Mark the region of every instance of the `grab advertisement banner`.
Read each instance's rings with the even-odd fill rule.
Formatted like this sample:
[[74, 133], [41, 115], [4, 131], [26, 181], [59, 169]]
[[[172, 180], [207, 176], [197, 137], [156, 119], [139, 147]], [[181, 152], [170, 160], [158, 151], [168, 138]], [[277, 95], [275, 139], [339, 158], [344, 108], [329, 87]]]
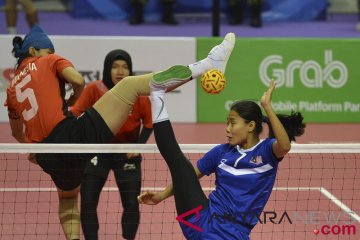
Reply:
[[[224, 90], [219, 95], [210, 95], [198, 88], [198, 122], [225, 122], [230, 105], [237, 99], [250, 99], [259, 101], [262, 95], [267, 88], [272, 78], [276, 81], [277, 87], [273, 94], [273, 107], [277, 113], [289, 113], [293, 111], [299, 111], [303, 113], [306, 122], [333, 123], [360, 122], [360, 70], [359, 66], [360, 46], [360, 40], [356, 39], [244, 39], [238, 38], [236, 46], [227, 66], [226, 76], [227, 82]], [[204, 57], [212, 46], [222, 40], [215, 38], [200, 38], [197, 45], [198, 53], [198, 58]]]
[[[56, 53], [70, 60], [82, 75], [87, 83], [102, 78], [102, 73], [105, 56], [110, 51], [116, 49], [124, 49], [131, 55], [135, 74], [142, 74], [166, 69], [170, 66], [177, 64], [187, 65], [196, 61], [196, 38], [166, 37], [103, 37], [81, 36], [50, 36], [55, 48]], [[196, 82], [192, 81], [168, 94], [166, 103], [169, 114], [174, 122], [196, 122]], [[16, 59], [11, 55], [12, 45], [12, 37], [5, 35], [0, 35], [0, 122], [8, 122], [7, 110], [3, 105], [6, 98], [6, 89], [14, 74], [13, 69], [16, 63]], [[68, 93], [70, 93], [70, 89], [68, 85]]]

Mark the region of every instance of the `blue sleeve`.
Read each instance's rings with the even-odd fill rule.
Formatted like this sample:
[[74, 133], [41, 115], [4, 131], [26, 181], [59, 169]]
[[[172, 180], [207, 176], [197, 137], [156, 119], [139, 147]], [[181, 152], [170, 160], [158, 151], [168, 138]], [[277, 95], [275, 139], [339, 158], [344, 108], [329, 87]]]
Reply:
[[266, 159], [270, 160], [267, 162], [273, 163], [277, 165], [279, 161], [283, 160], [281, 159], [276, 158], [276, 156], [274, 155], [272, 147], [274, 143], [277, 140], [274, 138], [267, 138], [265, 141], [265, 151], [267, 154], [267, 155]]
[[214, 172], [219, 164], [220, 160], [224, 153], [224, 149], [225, 145], [223, 144], [216, 146], [213, 148], [208, 152], [200, 159], [197, 162], [197, 166], [201, 173], [207, 175], [207, 176]]

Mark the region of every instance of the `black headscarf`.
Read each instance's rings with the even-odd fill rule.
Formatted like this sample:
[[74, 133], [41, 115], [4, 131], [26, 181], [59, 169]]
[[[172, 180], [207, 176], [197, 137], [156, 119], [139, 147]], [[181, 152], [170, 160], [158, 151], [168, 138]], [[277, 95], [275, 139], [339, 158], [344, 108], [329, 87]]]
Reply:
[[104, 62], [103, 75], [103, 79], [102, 77], [103, 83], [108, 87], [106, 88], [111, 89], [114, 85], [111, 78], [111, 70], [113, 62], [117, 60], [124, 60], [127, 64], [129, 68], [130, 76], [133, 75], [132, 68], [132, 61], [130, 55], [125, 51], [120, 49], [116, 49], [108, 53], [105, 58]]

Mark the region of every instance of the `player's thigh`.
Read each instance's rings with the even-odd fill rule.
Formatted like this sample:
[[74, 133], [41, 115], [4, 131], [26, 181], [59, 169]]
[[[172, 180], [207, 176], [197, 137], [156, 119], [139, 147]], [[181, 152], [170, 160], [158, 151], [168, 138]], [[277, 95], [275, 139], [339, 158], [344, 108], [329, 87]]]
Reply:
[[118, 132], [125, 122], [127, 120], [129, 111], [131, 110], [131, 106], [112, 93], [113, 92], [109, 91], [103, 95], [94, 105], [93, 107], [100, 115], [108, 127], [114, 134]]
[[135, 159], [130, 159], [122, 160], [120, 164], [117, 164], [115, 168], [113, 168], [114, 173], [117, 185], [119, 189], [122, 199], [129, 201], [133, 199], [137, 199], [137, 197], [141, 191], [142, 177], [141, 162], [141, 158], [137, 158]]
[[59, 198], [74, 198], [78, 196], [80, 189], [80, 187], [78, 187], [74, 189], [69, 191], [64, 191], [58, 188], [57, 189], [58, 194]]
[[102, 178], [107, 179], [109, 173], [112, 167], [113, 163], [113, 157], [112, 159], [113, 154], [98, 154], [91, 158], [92, 159], [86, 161], [85, 172], [85, 174], [96, 176]]
[[36, 159], [39, 165], [44, 171], [50, 175], [57, 188], [58, 188], [64, 191], [70, 191], [75, 189], [79, 187], [81, 183], [85, 167], [85, 160], [80, 155], [76, 154], [68, 154], [45, 153], [41, 154], [37, 154]]
[[130, 159], [127, 159], [125, 154], [118, 154], [114, 159], [114, 165], [113, 163], [112, 169], [114, 172], [115, 178], [118, 184], [141, 181], [142, 174], [141, 165], [142, 158], [141, 156]]

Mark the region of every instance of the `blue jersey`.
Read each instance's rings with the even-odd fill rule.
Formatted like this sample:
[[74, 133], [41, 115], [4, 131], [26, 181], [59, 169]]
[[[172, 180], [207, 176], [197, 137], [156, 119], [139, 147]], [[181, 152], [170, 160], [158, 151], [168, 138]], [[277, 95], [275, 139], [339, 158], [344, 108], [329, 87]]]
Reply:
[[228, 144], [222, 144], [215, 147], [207, 153], [196, 163], [201, 173], [208, 175], [215, 172], [216, 178], [215, 184], [216, 188], [209, 196], [209, 207], [201, 211], [199, 222], [193, 216], [189, 221], [202, 228], [202, 233], [195, 232], [187, 227], [182, 226], [185, 236], [189, 239], [248, 239], [251, 230], [256, 224], [271, 194], [275, 180], [279, 161], [274, 155], [272, 149], [272, 145], [276, 139], [266, 139], [261, 141], [256, 145], [249, 149], [242, 149], [238, 146], [231, 146]]

